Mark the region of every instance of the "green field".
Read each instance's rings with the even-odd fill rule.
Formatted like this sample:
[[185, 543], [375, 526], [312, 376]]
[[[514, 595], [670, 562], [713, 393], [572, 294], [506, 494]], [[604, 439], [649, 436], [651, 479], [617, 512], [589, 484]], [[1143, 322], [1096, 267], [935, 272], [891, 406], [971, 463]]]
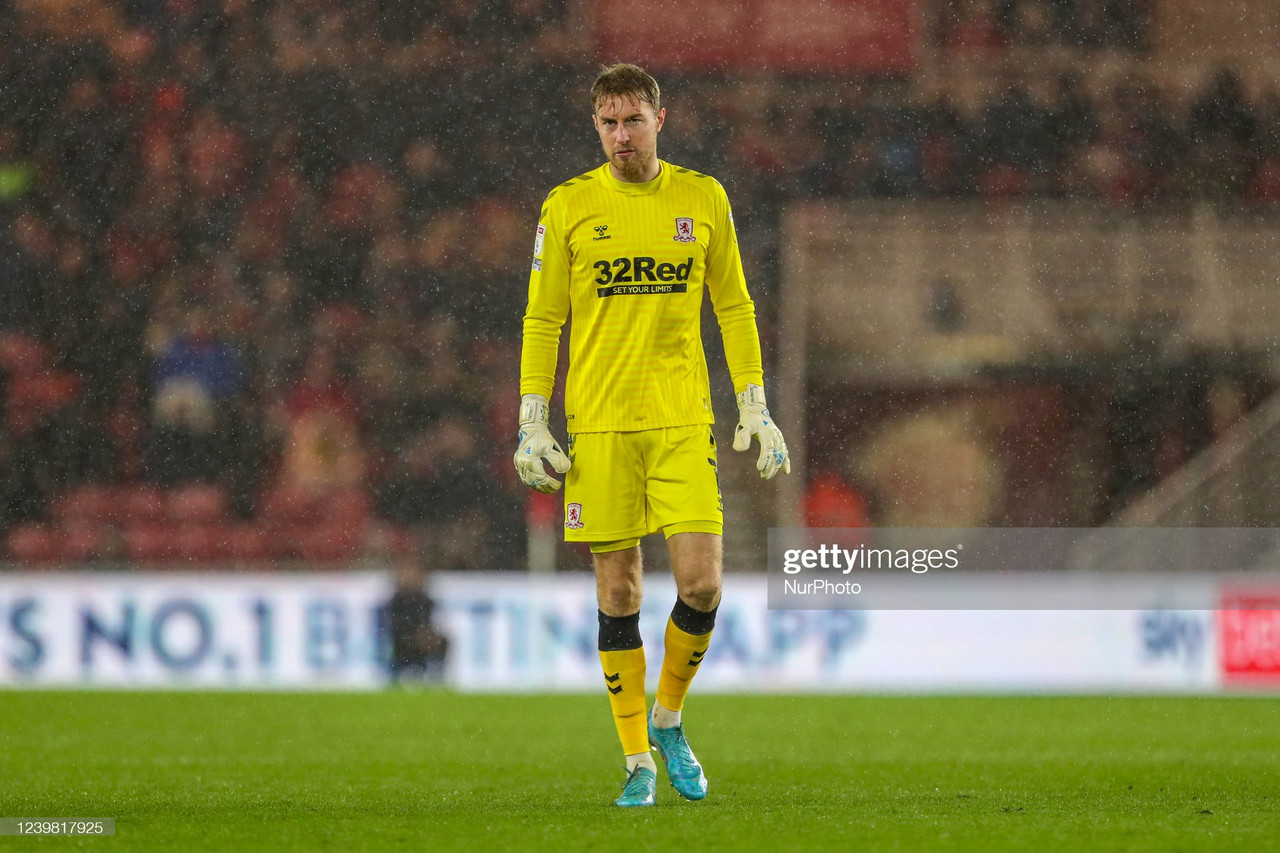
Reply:
[[1269, 698], [772, 697], [694, 696], [685, 721], [712, 786], [703, 803], [683, 802], [660, 775], [659, 804], [655, 809], [619, 810], [610, 805], [623, 779], [604, 696], [464, 696], [442, 691], [341, 694], [38, 692], [0, 691], [0, 817], [115, 817], [115, 837], [60, 840], [0, 837], [0, 847], [29, 849], [226, 850], [905, 850], [1259, 850], [1280, 847], [1280, 704]]

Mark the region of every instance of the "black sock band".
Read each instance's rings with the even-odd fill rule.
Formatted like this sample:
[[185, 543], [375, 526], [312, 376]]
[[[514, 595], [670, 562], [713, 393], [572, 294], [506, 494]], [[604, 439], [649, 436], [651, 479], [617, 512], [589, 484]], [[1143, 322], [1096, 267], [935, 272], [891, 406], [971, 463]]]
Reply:
[[598, 611], [599, 626], [598, 645], [600, 651], [622, 651], [641, 648], [643, 644], [639, 628], [639, 612], [628, 616], [616, 617], [606, 615], [602, 611]]
[[678, 597], [671, 614], [671, 619], [676, 627], [688, 634], [698, 636], [710, 633], [714, 627], [718, 606], [707, 612], [699, 611], [691, 607]]

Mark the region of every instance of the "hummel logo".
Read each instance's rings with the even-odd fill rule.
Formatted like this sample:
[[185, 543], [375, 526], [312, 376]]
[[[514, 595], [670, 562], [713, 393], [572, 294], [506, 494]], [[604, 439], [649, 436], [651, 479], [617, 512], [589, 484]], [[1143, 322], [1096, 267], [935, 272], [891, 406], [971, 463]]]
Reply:
[[698, 666], [706, 652], [705, 651], [694, 652], [691, 657], [688, 663], [689, 666]]
[[[610, 675], [605, 672], [605, 680], [611, 684], [620, 681], [620, 671]], [[608, 687], [609, 692], [614, 695], [618, 694], [623, 690], [623, 686], [619, 684], [617, 687]]]
[[606, 233], [608, 229], [609, 225], [598, 225], [593, 228], [597, 235], [593, 240], [594, 241], [606, 240], [612, 237]]

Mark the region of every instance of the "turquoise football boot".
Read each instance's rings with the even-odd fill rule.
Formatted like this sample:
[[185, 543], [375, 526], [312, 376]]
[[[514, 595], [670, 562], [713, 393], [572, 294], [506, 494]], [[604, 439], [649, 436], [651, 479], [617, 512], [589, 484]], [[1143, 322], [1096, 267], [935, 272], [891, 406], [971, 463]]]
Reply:
[[648, 736], [650, 744], [658, 750], [665, 764], [670, 782], [677, 792], [688, 800], [695, 801], [706, 797], [708, 790], [708, 783], [701, 766], [694, 755], [684, 734], [682, 725], [669, 728], [656, 728], [651, 716], [648, 723]]
[[655, 805], [656, 786], [656, 774], [647, 767], [637, 766], [628, 775], [622, 794], [615, 800], [615, 805], [622, 807], [639, 807]]

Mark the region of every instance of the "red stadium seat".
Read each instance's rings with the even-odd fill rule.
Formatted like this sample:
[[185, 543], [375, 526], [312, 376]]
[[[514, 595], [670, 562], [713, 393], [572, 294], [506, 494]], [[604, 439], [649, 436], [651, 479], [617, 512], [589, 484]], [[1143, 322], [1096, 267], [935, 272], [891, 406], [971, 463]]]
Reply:
[[173, 559], [174, 553], [173, 529], [165, 526], [156, 524], [143, 524], [127, 527], [124, 532], [124, 542], [126, 554], [131, 560], [141, 563], [151, 563]]
[[286, 525], [318, 520], [321, 509], [321, 496], [312, 489], [288, 486], [280, 486], [273, 489], [264, 496], [259, 513], [260, 518], [275, 525]]
[[274, 546], [272, 534], [260, 527], [246, 524], [234, 524], [221, 528], [221, 535], [225, 538], [220, 547], [229, 560], [248, 563], [264, 562], [277, 557], [283, 553], [283, 549]]
[[160, 489], [149, 486], [137, 486], [125, 491], [120, 498], [122, 510], [122, 519], [131, 525], [159, 524], [165, 518], [165, 495]]
[[1029, 175], [1026, 169], [1010, 165], [1002, 164], [991, 168], [980, 175], [977, 182], [980, 193], [986, 198], [1006, 198], [1019, 197], [1027, 193], [1029, 185]]
[[10, 429], [19, 433], [26, 432], [47, 416], [69, 404], [79, 395], [81, 380], [74, 374], [64, 371], [43, 371], [38, 373], [14, 375], [9, 381], [4, 406], [4, 415]]
[[364, 551], [371, 554], [402, 555], [408, 554], [414, 550], [416, 544], [414, 531], [409, 527], [382, 521], [371, 521], [365, 525], [361, 538]]
[[172, 552], [175, 559], [183, 563], [214, 563], [228, 556], [229, 549], [224, 527], [213, 524], [192, 524], [172, 528]]
[[76, 375], [65, 371], [42, 371], [35, 373], [15, 375], [9, 386], [9, 404], [15, 406], [31, 406], [42, 412], [55, 411], [75, 399], [79, 393], [81, 381]]
[[102, 526], [92, 522], [71, 523], [62, 528], [60, 540], [60, 552], [62, 560], [72, 563], [92, 560], [100, 555], [105, 538]]
[[15, 525], [8, 534], [7, 543], [8, 554], [15, 561], [28, 564], [47, 564], [55, 562], [61, 558], [61, 545], [60, 538], [54, 529], [45, 525], [29, 524]]
[[353, 528], [362, 530], [369, 514], [369, 497], [363, 488], [347, 488], [332, 492], [322, 498], [320, 506], [321, 518], [326, 525], [344, 528]]
[[172, 521], [179, 524], [208, 524], [224, 520], [227, 512], [228, 499], [225, 491], [217, 486], [205, 484], [192, 484], [170, 490], [165, 496], [167, 517]]
[[323, 526], [296, 531], [293, 543], [296, 556], [309, 563], [324, 563], [349, 561], [355, 559], [359, 554], [362, 541], [360, 531], [346, 530]]
[[16, 375], [36, 373], [43, 369], [48, 364], [44, 345], [34, 337], [23, 333], [11, 332], [0, 335], [0, 370]]
[[1280, 158], [1273, 155], [1262, 159], [1256, 167], [1253, 182], [1250, 188], [1250, 197], [1255, 201], [1268, 204], [1273, 204], [1280, 201]]
[[56, 501], [53, 509], [55, 518], [64, 526], [107, 523], [118, 520], [122, 513], [118, 492], [107, 485], [92, 484], [75, 488], [69, 491]]

